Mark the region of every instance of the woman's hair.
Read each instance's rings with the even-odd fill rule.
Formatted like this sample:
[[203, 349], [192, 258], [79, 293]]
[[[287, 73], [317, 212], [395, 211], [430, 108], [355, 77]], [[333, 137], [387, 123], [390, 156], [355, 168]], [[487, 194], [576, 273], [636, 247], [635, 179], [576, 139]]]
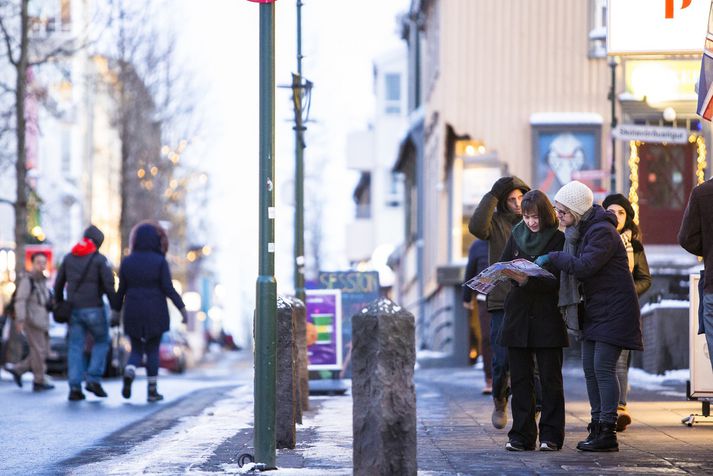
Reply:
[[546, 194], [539, 190], [531, 190], [523, 196], [521, 204], [521, 209], [523, 213], [538, 214], [541, 228], [554, 228], [558, 227], [559, 223], [553, 206]]
[[575, 226], [575, 227], [579, 224], [582, 219], [583, 215], [580, 214], [574, 211], [570, 208], [563, 204], [559, 202], [555, 202], [559, 204], [561, 208], [565, 209], [572, 215], [573, 219], [573, 224], [570, 226]]

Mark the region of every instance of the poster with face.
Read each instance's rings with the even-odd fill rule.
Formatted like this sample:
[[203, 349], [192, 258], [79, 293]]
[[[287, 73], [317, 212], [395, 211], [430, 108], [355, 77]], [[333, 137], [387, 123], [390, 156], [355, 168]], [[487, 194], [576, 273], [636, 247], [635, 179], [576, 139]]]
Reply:
[[534, 170], [533, 172], [534, 182], [533, 186], [543, 191], [552, 199], [561, 186], [573, 180], [578, 180], [588, 185], [595, 193], [599, 191], [604, 192], [603, 182], [606, 174], [602, 171], [601, 162], [601, 145], [600, 138], [601, 132], [599, 127], [569, 126], [533, 127]]

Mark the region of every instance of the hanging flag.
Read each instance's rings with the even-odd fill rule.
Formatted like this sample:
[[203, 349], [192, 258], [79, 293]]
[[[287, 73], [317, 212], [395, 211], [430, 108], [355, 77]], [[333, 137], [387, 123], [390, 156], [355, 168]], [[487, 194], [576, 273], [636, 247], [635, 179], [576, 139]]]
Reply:
[[698, 106], [697, 111], [700, 116], [709, 121], [713, 120], [713, 2], [712, 0], [709, 15], [708, 24], [708, 28], [703, 55], [699, 82], [698, 87]]

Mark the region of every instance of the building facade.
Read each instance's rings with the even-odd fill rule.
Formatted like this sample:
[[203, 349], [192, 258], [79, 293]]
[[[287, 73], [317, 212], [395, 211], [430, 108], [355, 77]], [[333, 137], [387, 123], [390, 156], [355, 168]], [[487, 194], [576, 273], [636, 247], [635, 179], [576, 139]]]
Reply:
[[[493, 182], [503, 174], [514, 174], [553, 197], [560, 186], [574, 178], [590, 185], [599, 201], [612, 190], [633, 196], [644, 191], [633, 177], [628, 142], [611, 141], [612, 118], [631, 120], [636, 110], [623, 101], [630, 79], [621, 70], [629, 71], [631, 65], [618, 65], [606, 57], [606, 0], [543, 0], [536, 2], [509, 0], [493, 2], [414, 0], [405, 18], [403, 35], [409, 46], [409, 96], [410, 128], [403, 138], [393, 169], [405, 175], [405, 228], [403, 247], [391, 257], [397, 276], [397, 296], [417, 317], [418, 347], [452, 354], [462, 332], [467, 332], [460, 294], [468, 246], [474, 239], [467, 230], [468, 218]], [[644, 242], [664, 247], [647, 246], [647, 252], [655, 257], [654, 266], [664, 267], [675, 261], [684, 269], [694, 262], [675, 246], [675, 234], [664, 237], [655, 230], [658, 210], [641, 202], [641, 227], [657, 237], [644, 236]], [[689, 182], [695, 180], [695, 164], [701, 159], [692, 152], [696, 141], [686, 146], [688, 169], [679, 169]], [[692, 131], [698, 127], [688, 106], [677, 110], [680, 118]], [[633, 121], [663, 121], [661, 107]], [[659, 157], [657, 168], [667, 161], [656, 145], [650, 154]], [[659, 180], [675, 177], [672, 166], [667, 176], [659, 175]], [[682, 197], [685, 208], [686, 190], [675, 189]]]

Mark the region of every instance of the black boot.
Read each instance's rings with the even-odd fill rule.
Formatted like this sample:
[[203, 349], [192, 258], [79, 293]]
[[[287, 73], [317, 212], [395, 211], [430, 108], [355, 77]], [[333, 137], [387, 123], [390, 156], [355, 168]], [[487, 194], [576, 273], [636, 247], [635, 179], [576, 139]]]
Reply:
[[131, 396], [131, 388], [133, 380], [134, 380], [135, 374], [133, 367], [127, 367], [124, 371], [123, 380], [122, 395], [125, 399], [129, 399]]
[[589, 433], [586, 439], [577, 443], [577, 449], [582, 450], [593, 441], [595, 440], [599, 431], [600, 423], [593, 420], [588, 424], [587, 429]]
[[157, 391], [157, 384], [155, 383], [149, 383], [148, 386], [148, 392], [147, 401], [150, 402], [154, 402], [159, 401], [164, 399], [163, 395], [159, 394]]
[[585, 443], [580, 448], [579, 444], [577, 448], [583, 451], [602, 452], [615, 452], [619, 451], [616, 433], [616, 423], [609, 423], [599, 422], [599, 430], [595, 439], [589, 443]]

